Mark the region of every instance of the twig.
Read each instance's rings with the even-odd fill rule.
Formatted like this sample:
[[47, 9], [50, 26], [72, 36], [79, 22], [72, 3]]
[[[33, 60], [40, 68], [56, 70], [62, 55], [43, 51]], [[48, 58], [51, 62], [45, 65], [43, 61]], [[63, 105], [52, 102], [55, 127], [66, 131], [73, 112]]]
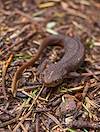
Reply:
[[64, 5], [67, 3], [63, 2], [61, 3], [64, 10], [69, 14], [75, 16], [77, 16], [84, 19], [88, 20], [90, 23], [90, 18], [84, 14], [77, 10], [69, 8], [69, 7], [66, 6], [68, 5]]
[[72, 122], [72, 127], [77, 128], [81, 128], [79, 129], [85, 128], [89, 128], [93, 130], [97, 130], [96, 129], [100, 130], [100, 124], [98, 123], [91, 123], [87, 121], [77, 120], [79, 121], [75, 120]]
[[51, 114], [47, 112], [48, 113], [44, 113], [44, 114], [54, 121], [61, 129], [63, 132], [63, 128], [61, 124], [56, 117], [55, 117]]
[[5, 78], [7, 71], [8, 67], [11, 63], [13, 56], [13, 55], [12, 53], [4, 66], [3, 65], [2, 74], [2, 88], [4, 96], [4, 98], [8, 100], [6, 93]]
[[36, 116], [36, 132], [40, 132], [40, 125], [39, 121], [40, 121], [39, 117], [39, 113], [37, 113]]
[[31, 114], [32, 110], [32, 109], [24, 116], [23, 116], [21, 120], [16, 126], [13, 130], [13, 132], [17, 132], [16, 131], [19, 127], [21, 122], [22, 124], [26, 118]]
[[18, 119], [18, 117], [14, 118], [10, 120], [3, 123], [0, 123], [0, 128], [4, 128], [4, 127], [13, 123], [17, 121]]
[[86, 71], [91, 74], [92, 74], [92, 75], [95, 79], [99, 81], [99, 78], [94, 74], [96, 73], [93, 73], [90, 69], [86, 68]]
[[83, 96], [83, 100], [84, 100], [86, 95], [87, 95], [88, 90], [90, 86], [90, 84], [91, 83], [87, 82], [85, 87], [84, 88], [82, 95]]
[[1, 111], [13, 117], [16, 117], [14, 115], [7, 110], [5, 109], [0, 108], [0, 112]]

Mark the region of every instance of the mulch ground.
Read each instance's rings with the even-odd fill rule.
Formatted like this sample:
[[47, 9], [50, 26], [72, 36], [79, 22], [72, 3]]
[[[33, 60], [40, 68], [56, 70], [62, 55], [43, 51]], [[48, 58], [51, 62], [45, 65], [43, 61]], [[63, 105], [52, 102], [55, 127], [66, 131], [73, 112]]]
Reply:
[[[100, 0], [89, 0], [91, 1], [83, 0], [41, 0], [0, 0], [0, 132], [58, 132], [62, 131], [75, 132], [100, 132]], [[47, 58], [53, 62], [57, 61], [61, 58], [61, 54], [63, 54], [63, 50], [59, 46], [55, 46], [52, 48], [48, 46], [47, 50], [36, 62], [33, 67], [25, 70], [18, 83], [18, 85], [16, 97], [13, 97], [11, 85], [14, 75], [17, 69], [25, 62], [31, 59], [32, 56], [35, 56], [39, 46], [45, 37], [57, 34], [62, 34], [66, 36], [72, 36], [70, 37], [78, 36], [85, 47], [85, 58], [83, 63], [78, 70], [73, 73], [73, 76], [68, 75], [67, 79], [65, 79], [63, 83], [55, 88], [47, 88], [41, 83], [40, 79], [37, 75], [38, 69], [40, 64]]]

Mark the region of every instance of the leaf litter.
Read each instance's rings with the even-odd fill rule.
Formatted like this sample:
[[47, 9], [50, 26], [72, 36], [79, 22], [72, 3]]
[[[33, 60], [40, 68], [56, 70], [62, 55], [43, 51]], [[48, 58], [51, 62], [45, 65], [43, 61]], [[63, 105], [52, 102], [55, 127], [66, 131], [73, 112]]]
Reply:
[[[0, 131], [21, 131], [28, 132], [50, 131], [54, 132], [65, 131], [69, 131], [71, 132], [76, 131], [93, 132], [96, 130], [99, 132], [100, 128], [100, 87], [99, 83], [100, 77], [100, 12], [100, 2], [92, 0], [91, 1], [81, 0], [83, 1], [75, 0], [70, 1], [66, 0], [56, 0], [48, 1], [42, 0], [34, 1], [30, 0], [16, 1], [6, 0], [8, 1], [0, 1], [0, 78], [1, 76], [0, 83]], [[36, 77], [38, 66], [41, 64], [43, 56], [36, 63], [30, 70], [28, 69], [25, 71], [22, 77], [24, 79], [20, 79], [18, 91], [20, 93], [15, 99], [13, 96], [11, 90], [11, 83], [15, 72], [17, 68], [21, 66], [23, 62], [29, 60], [31, 56], [35, 54], [38, 49], [39, 45], [44, 38], [50, 34], [54, 35], [58, 33], [71, 36], [80, 36], [81, 40], [84, 44], [86, 48], [85, 58], [84, 62], [77, 72], [70, 75], [68, 77], [63, 83], [63, 84], [56, 89], [49, 89], [43, 86], [43, 85], [37, 76]], [[51, 54], [55, 54], [50, 59], [55, 60], [55, 56], [60, 54], [59, 48], [55, 48], [54, 53], [48, 48], [46, 55], [49, 59]], [[57, 109], [62, 110], [62, 112], [57, 114]], [[66, 96], [66, 103], [64, 103], [64, 99]], [[72, 105], [74, 108], [72, 111]], [[63, 114], [63, 108], [65, 110]], [[69, 125], [67, 121], [68, 121], [69, 119]]]

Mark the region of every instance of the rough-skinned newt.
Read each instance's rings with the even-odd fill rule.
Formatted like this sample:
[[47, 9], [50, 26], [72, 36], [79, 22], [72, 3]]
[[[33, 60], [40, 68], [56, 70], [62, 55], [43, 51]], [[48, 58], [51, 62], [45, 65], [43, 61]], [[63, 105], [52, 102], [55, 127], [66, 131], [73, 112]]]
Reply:
[[42, 78], [43, 84], [49, 87], [54, 87], [61, 83], [67, 76], [69, 72], [73, 71], [78, 68], [81, 62], [83, 61], [84, 57], [85, 50], [84, 46], [80, 41], [78, 38], [74, 38], [68, 37], [61, 35], [51, 35], [53, 36], [46, 37], [40, 46], [37, 53], [36, 54], [31, 60], [23, 64], [15, 73], [14, 77], [12, 81], [12, 92], [15, 97], [16, 95], [17, 89], [17, 85], [18, 81], [22, 74], [24, 70], [33, 65], [38, 59], [45, 48], [49, 45], [59, 45], [63, 47], [64, 49], [64, 55], [61, 59], [60, 61], [59, 61], [55, 64], [51, 64], [45, 69], [44, 70], [41, 74]]

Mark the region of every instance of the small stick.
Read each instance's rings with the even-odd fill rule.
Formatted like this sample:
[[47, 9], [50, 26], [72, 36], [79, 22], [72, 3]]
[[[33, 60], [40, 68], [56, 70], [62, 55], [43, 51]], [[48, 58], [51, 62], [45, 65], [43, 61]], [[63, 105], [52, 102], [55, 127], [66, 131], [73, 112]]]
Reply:
[[6, 93], [5, 78], [7, 71], [8, 67], [11, 63], [13, 56], [13, 55], [12, 53], [4, 66], [3, 65], [2, 74], [2, 88], [4, 96], [4, 98], [8, 100]]

